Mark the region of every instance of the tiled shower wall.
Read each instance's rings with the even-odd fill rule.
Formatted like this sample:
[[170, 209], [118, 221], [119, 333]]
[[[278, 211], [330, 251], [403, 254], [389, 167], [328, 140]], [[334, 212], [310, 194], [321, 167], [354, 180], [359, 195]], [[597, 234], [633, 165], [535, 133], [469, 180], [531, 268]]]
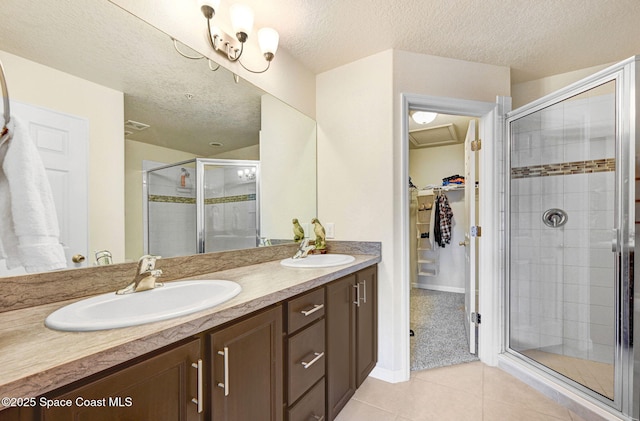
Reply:
[[[615, 159], [615, 111], [613, 94], [564, 101], [512, 123], [510, 238], [510, 348], [520, 351], [535, 349], [612, 364], [614, 355], [614, 255], [611, 250], [614, 224]], [[567, 224], [556, 229], [546, 226], [542, 220], [543, 211], [552, 208], [564, 209], [568, 216]]]

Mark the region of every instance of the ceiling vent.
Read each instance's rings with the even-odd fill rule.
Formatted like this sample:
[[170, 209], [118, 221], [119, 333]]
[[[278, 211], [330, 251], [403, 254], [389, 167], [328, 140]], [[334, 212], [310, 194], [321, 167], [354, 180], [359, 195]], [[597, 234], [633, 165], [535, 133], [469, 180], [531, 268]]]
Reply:
[[128, 129], [136, 131], [141, 131], [146, 129], [150, 127], [149, 125], [139, 122], [131, 120], [127, 120], [124, 125], [126, 129]]
[[409, 131], [409, 137], [414, 146], [418, 148], [441, 146], [461, 143], [462, 141], [457, 135], [454, 124], [450, 123], [448, 124]]

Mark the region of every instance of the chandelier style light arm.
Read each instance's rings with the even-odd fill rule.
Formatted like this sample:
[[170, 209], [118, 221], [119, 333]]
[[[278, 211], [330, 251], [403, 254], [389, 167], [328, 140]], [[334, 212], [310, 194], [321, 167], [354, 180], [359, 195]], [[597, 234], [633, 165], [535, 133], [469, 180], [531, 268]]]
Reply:
[[[216, 9], [219, 5], [220, 0], [199, 0], [202, 12], [207, 21], [207, 38], [211, 48], [217, 53], [222, 55], [231, 62], [238, 62], [246, 70], [252, 73], [263, 73], [268, 70], [278, 48], [279, 38], [278, 32], [271, 28], [262, 28], [258, 33], [258, 40], [260, 48], [267, 63], [266, 69], [261, 70], [253, 70], [245, 66], [240, 60], [244, 50], [244, 43], [247, 41], [253, 26], [253, 13], [249, 7], [241, 4], [234, 4], [230, 7], [231, 19], [235, 34], [235, 39], [217, 27], [211, 25], [211, 22], [215, 15]], [[187, 58], [196, 58], [191, 56], [186, 55], [178, 50], [180, 54]], [[236, 42], [240, 43], [239, 48]]]
[[192, 56], [182, 52], [179, 48], [177, 43], [179, 42], [174, 38], [171, 38], [173, 42], [175, 50], [182, 56], [185, 58], [193, 60], [196, 60], [205, 58], [206, 57], [202, 55], [196, 56]]

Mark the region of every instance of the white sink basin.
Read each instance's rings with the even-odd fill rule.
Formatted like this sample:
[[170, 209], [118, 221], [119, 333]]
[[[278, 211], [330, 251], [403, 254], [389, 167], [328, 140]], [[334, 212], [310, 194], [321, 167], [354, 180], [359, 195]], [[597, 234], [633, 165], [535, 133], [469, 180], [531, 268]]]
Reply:
[[189, 280], [165, 283], [162, 287], [150, 290], [122, 295], [118, 295], [114, 292], [93, 297], [73, 303], [59, 309], [48, 316], [45, 321], [45, 325], [52, 329], [67, 331], [93, 331], [132, 326], [173, 318], [185, 315], [218, 305], [238, 295], [241, 291], [240, 285], [232, 281], [220, 280]]
[[297, 259], [289, 258], [285, 259], [280, 262], [282, 266], [297, 268], [319, 268], [335, 266], [351, 263], [355, 260], [354, 256], [339, 254], [311, 254], [306, 257]]

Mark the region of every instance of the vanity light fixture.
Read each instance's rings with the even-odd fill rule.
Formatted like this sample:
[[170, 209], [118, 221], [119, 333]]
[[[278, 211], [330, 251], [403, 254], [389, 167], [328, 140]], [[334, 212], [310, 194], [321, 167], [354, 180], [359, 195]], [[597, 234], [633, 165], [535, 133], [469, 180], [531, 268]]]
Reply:
[[207, 37], [210, 45], [213, 50], [227, 59], [232, 62], [237, 62], [246, 70], [253, 73], [262, 73], [268, 70], [278, 48], [279, 36], [278, 32], [271, 28], [263, 28], [258, 31], [258, 43], [264, 57], [267, 62], [266, 68], [262, 70], [253, 70], [246, 67], [240, 60], [244, 50], [244, 45], [252, 31], [254, 18], [251, 8], [242, 4], [233, 4], [230, 8], [230, 16], [235, 37], [231, 36], [216, 26], [212, 26], [212, 21], [221, 0], [199, 0], [200, 7], [203, 14], [207, 21]]
[[432, 112], [420, 111], [413, 111], [412, 113], [411, 111], [411, 116], [414, 121], [419, 124], [426, 124], [430, 123], [436, 119], [437, 113]]

